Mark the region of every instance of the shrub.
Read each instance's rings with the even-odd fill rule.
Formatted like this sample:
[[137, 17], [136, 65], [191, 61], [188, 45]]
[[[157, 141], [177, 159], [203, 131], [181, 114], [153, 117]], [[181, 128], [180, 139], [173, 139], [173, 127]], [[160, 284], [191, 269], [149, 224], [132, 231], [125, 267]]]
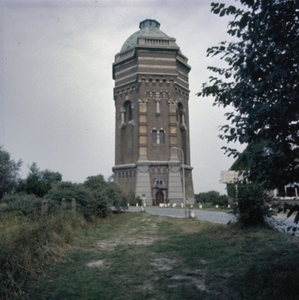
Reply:
[[[91, 192], [92, 191], [94, 196], [97, 201], [97, 206], [102, 207], [104, 202], [108, 208], [114, 206], [118, 210], [126, 209], [127, 207], [126, 202], [127, 204], [127, 197], [123, 192], [115, 183], [111, 182], [106, 182], [101, 174], [96, 176], [92, 176], [88, 177], [86, 181], [84, 182], [84, 186], [88, 188]], [[104, 210], [101, 211], [104, 212]]]
[[103, 192], [103, 196], [104, 194], [107, 198], [108, 203], [113, 206], [118, 210], [126, 209], [127, 207], [127, 197], [126, 195], [115, 183], [111, 182], [109, 184], [108, 182]]
[[255, 226], [264, 224], [265, 217], [271, 215], [268, 207], [264, 205], [264, 190], [260, 184], [254, 183], [248, 183], [246, 184], [238, 184], [238, 190], [237, 197], [233, 212], [236, 216], [239, 224], [245, 226]]
[[41, 199], [33, 195], [29, 195], [21, 193], [17, 194], [4, 196], [3, 200], [4, 206], [2, 206], [0, 211], [3, 213], [13, 212], [14, 213], [20, 214], [24, 216], [33, 216], [40, 213], [41, 207]]
[[142, 205], [142, 199], [140, 197], [136, 197], [134, 193], [134, 192], [131, 191], [126, 195], [127, 203], [133, 206], [136, 206], [136, 204], [141, 205]]
[[[87, 220], [91, 220], [93, 216], [97, 215], [97, 209], [96, 200], [92, 192], [82, 184], [73, 183], [69, 182], [62, 182], [53, 186], [46, 196], [46, 198], [54, 201], [59, 204], [63, 198], [64, 198], [69, 206], [72, 199], [74, 198], [76, 201], [77, 210], [82, 213]], [[102, 208], [106, 210], [106, 206], [104, 203]]]
[[208, 192], [200, 193], [196, 195], [195, 196], [197, 204], [198, 202], [203, 203], [211, 203], [214, 205], [227, 206], [228, 202], [228, 197], [225, 195], [220, 195], [220, 193], [216, 191], [210, 191]]
[[221, 195], [213, 201], [213, 204], [216, 205], [223, 206], [227, 207], [228, 203], [228, 196], [225, 195]]

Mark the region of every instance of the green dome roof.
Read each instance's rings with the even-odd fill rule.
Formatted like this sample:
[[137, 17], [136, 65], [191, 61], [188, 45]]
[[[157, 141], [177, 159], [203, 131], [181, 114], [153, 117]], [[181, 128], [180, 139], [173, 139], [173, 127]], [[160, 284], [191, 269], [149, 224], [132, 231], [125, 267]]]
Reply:
[[139, 26], [140, 30], [134, 33], [126, 40], [121, 49], [121, 52], [128, 50], [137, 46], [137, 42], [138, 38], [144, 36], [144, 37], [148, 37], [169, 38], [166, 34], [159, 29], [160, 27], [160, 23], [155, 20], [151, 19], [147, 19], [141, 22], [140, 22]]

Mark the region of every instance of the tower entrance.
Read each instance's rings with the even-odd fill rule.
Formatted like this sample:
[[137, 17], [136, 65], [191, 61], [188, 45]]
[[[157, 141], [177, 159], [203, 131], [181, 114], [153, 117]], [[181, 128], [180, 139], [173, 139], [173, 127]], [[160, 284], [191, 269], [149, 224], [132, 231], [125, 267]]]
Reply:
[[157, 193], [156, 191], [155, 198], [155, 205], [158, 206], [160, 206], [158, 205], [164, 203], [164, 194], [160, 189]]

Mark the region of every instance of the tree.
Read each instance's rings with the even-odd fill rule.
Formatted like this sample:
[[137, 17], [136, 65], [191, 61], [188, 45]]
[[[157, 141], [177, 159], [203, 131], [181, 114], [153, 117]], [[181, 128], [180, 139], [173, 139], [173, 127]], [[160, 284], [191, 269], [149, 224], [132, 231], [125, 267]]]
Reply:
[[106, 182], [103, 175], [99, 174], [101, 175], [91, 176], [87, 177], [87, 178], [84, 183], [85, 186], [91, 190], [95, 191], [99, 191], [103, 190], [106, 186], [107, 183]]
[[[208, 56], [220, 55], [221, 59], [226, 62], [227, 66], [223, 68], [215, 67], [208, 67], [214, 74], [204, 86], [198, 96], [215, 96], [214, 105], [226, 107], [233, 107], [233, 111], [226, 113], [226, 117], [231, 123], [222, 126], [220, 137], [228, 142], [238, 142], [250, 145], [250, 149], [242, 159], [246, 161], [249, 180], [261, 183], [264, 188], [273, 188], [279, 185], [297, 181], [299, 177], [299, 38], [299, 0], [240, 0], [240, 8], [212, 2], [212, 12], [220, 16], [231, 15], [235, 18], [229, 22], [227, 33], [235, 39], [231, 42], [221, 42], [218, 46], [209, 48], [206, 52]], [[237, 157], [241, 154], [235, 149], [228, 147], [224, 147], [228, 155]]]
[[42, 197], [47, 194], [50, 189], [51, 189], [53, 184], [60, 182], [61, 182], [62, 178], [62, 175], [58, 172], [54, 172], [47, 169], [42, 171], [38, 168], [36, 163], [34, 161], [29, 168], [29, 174], [28, 174], [26, 179], [20, 180], [19, 185], [17, 188], [17, 192], [25, 192], [28, 194], [33, 194], [39, 197]]
[[22, 164], [22, 160], [16, 161], [15, 161], [10, 158], [10, 154], [6, 151], [4, 150], [2, 146], [0, 146], [0, 200], [3, 198], [4, 194], [8, 194], [12, 192], [15, 187], [16, 187], [19, 175], [20, 168]]

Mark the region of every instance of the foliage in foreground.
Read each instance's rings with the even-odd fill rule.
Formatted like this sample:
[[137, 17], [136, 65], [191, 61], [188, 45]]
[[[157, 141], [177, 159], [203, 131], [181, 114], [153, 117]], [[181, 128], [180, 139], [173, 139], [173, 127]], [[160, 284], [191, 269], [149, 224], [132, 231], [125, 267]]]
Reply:
[[70, 244], [78, 234], [78, 229], [86, 227], [84, 219], [79, 215], [75, 216], [68, 213], [64, 220], [61, 219], [59, 214], [54, 214], [49, 217], [45, 223], [41, 227], [40, 219], [32, 216], [25, 216], [16, 211], [12, 211], [9, 213], [1, 214], [0, 225], [0, 299], [21, 299], [23, 292], [32, 281], [39, 280], [44, 274], [44, 268], [56, 262], [68, 260], [67, 250]]
[[[227, 33], [233, 38], [233, 42], [221, 42], [219, 46], [212, 47], [207, 50], [208, 56], [214, 56], [219, 55], [227, 64], [227, 68], [208, 67], [215, 74], [209, 78], [209, 83], [204, 85], [199, 95], [215, 97], [215, 105], [235, 108], [232, 112], [226, 113], [227, 120], [232, 124], [222, 126], [221, 138], [229, 142], [236, 142], [251, 145], [251, 149], [246, 154], [250, 181], [262, 182], [265, 188], [272, 189], [293, 182], [297, 182], [299, 177], [299, 124], [298, 120], [299, 112], [298, 100], [299, 90], [298, 78], [299, 70], [298, 0], [275, 1], [269, 0], [259, 0], [255, 1], [241, 0], [240, 8], [212, 2], [212, 12], [220, 16], [229, 15], [233, 16], [233, 20], [229, 22]], [[228, 155], [239, 156], [237, 150], [225, 147]]]
[[265, 203], [265, 196], [266, 198], [265, 192], [262, 186], [258, 184], [254, 183], [249, 183], [245, 184], [237, 184], [237, 192], [235, 195], [235, 199], [236, 199], [233, 210], [233, 213], [236, 217], [239, 224], [243, 226], [257, 226], [265, 224], [265, 217], [270, 217], [271, 213], [268, 206]]
[[[22, 192], [5, 196], [0, 207], [0, 299], [20, 298], [25, 287], [33, 280], [38, 280], [43, 274], [44, 267], [56, 261], [67, 259], [66, 249], [80, 230], [87, 227], [87, 220], [90, 227], [98, 223], [99, 219], [111, 215], [111, 206], [119, 210], [126, 208], [127, 197], [114, 183], [106, 183], [102, 175], [90, 177], [82, 184], [75, 184], [68, 182], [59, 182], [52, 186], [44, 198]], [[45, 218], [41, 219], [41, 210], [42, 202], [47, 198], [48, 210]], [[64, 197], [67, 205], [65, 214], [61, 214], [61, 202]], [[76, 212], [71, 210], [71, 199], [76, 199]]]

